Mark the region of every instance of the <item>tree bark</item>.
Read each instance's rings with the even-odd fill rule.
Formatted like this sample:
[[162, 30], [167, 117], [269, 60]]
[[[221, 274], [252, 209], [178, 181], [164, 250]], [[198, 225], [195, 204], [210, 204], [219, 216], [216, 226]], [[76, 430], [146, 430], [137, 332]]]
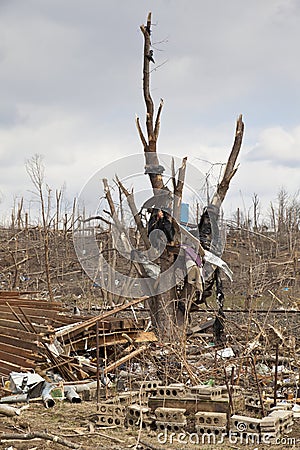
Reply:
[[67, 447], [70, 448], [74, 449], [78, 449], [82, 448], [82, 446], [60, 437], [59, 436], [46, 433], [42, 432], [31, 432], [29, 433], [20, 434], [14, 433], [5, 433], [0, 435], [0, 442], [4, 442], [10, 440], [15, 441], [22, 440], [26, 440], [41, 439], [48, 440]]
[[[145, 160], [145, 171], [149, 176], [154, 196], [157, 200], [157, 204], [162, 209], [171, 207], [172, 197], [170, 190], [164, 185], [162, 174], [164, 169], [159, 163], [157, 152], [157, 141], [159, 136], [160, 126], [160, 121], [163, 105], [163, 100], [161, 100], [154, 120], [154, 104], [150, 90], [150, 64], [153, 63], [151, 44], [151, 12], [149, 12], [146, 25], [141, 25], [140, 28], [144, 38], [143, 65], [143, 92], [146, 109], [146, 122], [147, 140], [142, 130], [137, 116], [136, 120], [136, 124], [141, 141], [144, 148]], [[176, 320], [176, 312], [175, 301], [176, 295], [175, 286], [166, 292], [156, 295], [149, 300], [149, 303], [153, 324], [161, 340], [169, 340], [173, 339]], [[160, 267], [162, 272], [166, 270], [173, 264], [174, 256], [165, 249], [159, 260]]]
[[237, 120], [236, 128], [235, 137], [232, 149], [228, 159], [224, 173], [221, 182], [218, 184], [217, 189], [211, 201], [211, 204], [219, 209], [221, 205], [225, 198], [227, 192], [229, 188], [230, 182], [237, 170], [237, 167], [235, 167], [236, 161], [240, 151], [244, 132], [244, 124], [242, 120], [242, 115], [240, 115]]

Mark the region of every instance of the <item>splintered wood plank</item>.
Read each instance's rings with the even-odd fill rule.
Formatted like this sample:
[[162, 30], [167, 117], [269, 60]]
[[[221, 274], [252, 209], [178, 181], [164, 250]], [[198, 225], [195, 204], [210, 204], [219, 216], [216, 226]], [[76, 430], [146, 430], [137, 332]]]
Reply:
[[66, 329], [57, 331], [56, 334], [57, 337], [68, 336], [69, 340], [82, 332], [82, 331], [87, 330], [92, 327], [95, 326], [96, 322], [100, 322], [108, 317], [109, 317], [134, 305], [140, 303], [149, 297], [142, 297], [144, 298], [139, 298], [118, 307], [117, 307], [110, 311], [108, 311], [98, 316], [96, 316], [82, 322], [69, 327]]
[[[100, 347], [124, 344], [128, 343], [128, 337], [127, 339], [121, 331], [117, 333], [105, 333], [105, 336], [99, 334], [99, 345]], [[154, 332], [135, 331], [133, 332], [129, 330], [124, 333], [135, 343], [156, 342], [157, 338]], [[86, 336], [79, 339], [76, 339], [67, 344], [66, 342], [64, 343], [65, 347], [73, 348], [76, 350], [84, 350], [86, 347], [86, 342], [89, 347], [94, 347], [96, 344], [96, 337], [95, 332], [89, 336]]]
[[19, 372], [21, 369], [21, 367], [13, 363], [3, 360], [0, 359], [0, 374], [5, 376], [9, 375], [12, 371]]
[[49, 310], [66, 311], [67, 309], [60, 303], [41, 300], [19, 299], [2, 297], [4, 298], [0, 298], [0, 305], [5, 305], [8, 301], [11, 306], [13, 306], [30, 307], [42, 310]]

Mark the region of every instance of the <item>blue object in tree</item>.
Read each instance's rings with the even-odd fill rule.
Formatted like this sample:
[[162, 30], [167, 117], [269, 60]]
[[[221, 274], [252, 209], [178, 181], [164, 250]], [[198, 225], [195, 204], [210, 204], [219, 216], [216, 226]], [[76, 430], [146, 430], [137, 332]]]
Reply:
[[189, 204], [185, 203], [182, 203], [181, 206], [181, 211], [180, 220], [181, 224], [187, 224], [189, 221]]

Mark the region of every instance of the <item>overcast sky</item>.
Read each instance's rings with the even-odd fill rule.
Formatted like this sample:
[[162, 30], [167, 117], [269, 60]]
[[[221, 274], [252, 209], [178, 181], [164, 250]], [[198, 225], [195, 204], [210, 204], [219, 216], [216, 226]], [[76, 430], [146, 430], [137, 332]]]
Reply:
[[245, 136], [239, 161], [240, 167], [232, 183], [225, 207], [227, 217], [239, 205], [249, 207], [254, 192], [258, 194], [265, 212], [282, 185], [292, 194], [299, 188], [300, 146], [300, 61], [299, 57], [300, 27], [300, 2], [296, 0], [204, 0], [159, 0], [155, 1], [127, 0], [0, 0], [0, 184], [2, 217], [6, 214], [14, 200], [24, 196], [28, 205], [32, 187], [24, 162], [36, 153], [44, 155], [47, 182], [54, 189], [66, 185], [66, 197], [70, 202], [96, 170], [123, 156], [143, 152], [135, 127], [135, 113], [144, 121], [144, 104], [142, 94], [142, 61], [143, 39], [139, 26], [146, 21], [148, 11], [152, 11], [153, 32], [152, 41], [156, 64], [152, 73], [152, 92], [156, 105], [163, 97], [164, 103], [158, 151], [180, 157], [188, 156], [191, 163], [201, 170], [208, 171], [201, 159], [212, 163], [225, 162], [232, 145], [237, 117], [242, 112], [245, 124]]

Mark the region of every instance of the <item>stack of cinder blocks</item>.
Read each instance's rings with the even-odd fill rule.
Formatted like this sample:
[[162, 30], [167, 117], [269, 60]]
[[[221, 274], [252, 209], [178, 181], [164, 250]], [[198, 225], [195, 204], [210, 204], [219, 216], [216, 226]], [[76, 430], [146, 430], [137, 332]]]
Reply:
[[245, 416], [233, 415], [230, 420], [230, 429], [235, 435], [244, 437], [248, 436], [250, 437], [255, 435], [260, 437], [263, 443], [277, 444], [279, 439], [285, 434], [291, 432], [293, 423], [293, 412], [291, 411], [278, 409], [273, 411], [267, 416], [261, 419], [257, 419]]
[[125, 406], [118, 405], [114, 404], [105, 403], [101, 403], [99, 406], [98, 423], [103, 426], [122, 426], [124, 425], [125, 415]]
[[125, 424], [133, 428], [142, 428], [144, 429], [151, 426], [153, 422], [153, 420], [150, 415], [150, 411], [149, 408], [141, 405], [133, 404], [134, 405], [129, 405], [126, 410], [126, 419]]
[[261, 421], [261, 425], [262, 441], [265, 442], [269, 442], [270, 444], [274, 444], [278, 443], [278, 439], [280, 439], [284, 434], [288, 434], [292, 431], [293, 419], [293, 412], [286, 410], [279, 410], [279, 409], [271, 412], [268, 416], [264, 417]]
[[195, 429], [199, 435], [208, 435], [213, 434], [216, 436], [227, 435], [227, 413], [209, 412], [204, 412], [200, 411], [195, 414]]
[[261, 428], [262, 442], [265, 443], [276, 444], [278, 439], [281, 437], [280, 426], [280, 421], [278, 417], [270, 416], [266, 416], [268, 417], [264, 417], [261, 421]]
[[187, 424], [187, 421], [185, 415], [186, 409], [180, 408], [170, 408], [160, 407], [155, 409], [156, 423], [157, 428], [160, 432], [165, 430], [177, 433], [182, 432]]
[[292, 431], [293, 419], [293, 413], [292, 411], [284, 410], [273, 410], [269, 415], [269, 417], [277, 417], [279, 420], [280, 427], [280, 431], [282, 434], [286, 434], [291, 432]]

